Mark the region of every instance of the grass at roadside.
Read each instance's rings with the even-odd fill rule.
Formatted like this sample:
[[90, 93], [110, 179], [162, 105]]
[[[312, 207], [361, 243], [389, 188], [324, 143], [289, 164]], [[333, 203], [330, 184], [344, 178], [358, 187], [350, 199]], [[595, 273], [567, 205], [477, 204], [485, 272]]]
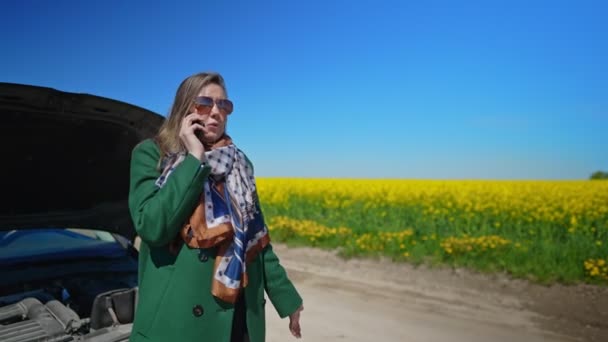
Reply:
[[416, 263], [457, 265], [484, 271], [505, 271], [516, 277], [532, 279], [543, 283], [556, 282], [568, 283], [581, 282], [608, 284], [608, 182], [573, 181], [565, 182], [521, 181], [449, 181], [270, 179], [258, 179], [259, 193], [272, 237], [276, 241], [336, 249], [346, 256], [388, 256], [395, 260]]

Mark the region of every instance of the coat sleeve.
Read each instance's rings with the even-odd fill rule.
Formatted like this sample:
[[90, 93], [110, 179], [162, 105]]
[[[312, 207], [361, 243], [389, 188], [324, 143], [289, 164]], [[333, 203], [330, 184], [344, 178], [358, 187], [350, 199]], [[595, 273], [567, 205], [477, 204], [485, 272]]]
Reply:
[[298, 309], [302, 305], [303, 301], [287, 274], [273, 250], [270, 243], [262, 252], [264, 267], [265, 288], [270, 300], [281, 318], [287, 317]]
[[152, 140], [146, 140], [133, 148], [131, 160], [129, 200], [129, 209], [136, 231], [140, 238], [151, 246], [160, 246], [168, 244], [176, 237], [183, 223], [189, 216], [196, 205], [203, 188], [204, 182], [210, 171], [210, 166], [202, 166], [201, 162], [189, 153], [183, 162], [179, 164], [168, 178], [161, 189], [155, 183], [160, 174], [157, 168], [160, 150]]

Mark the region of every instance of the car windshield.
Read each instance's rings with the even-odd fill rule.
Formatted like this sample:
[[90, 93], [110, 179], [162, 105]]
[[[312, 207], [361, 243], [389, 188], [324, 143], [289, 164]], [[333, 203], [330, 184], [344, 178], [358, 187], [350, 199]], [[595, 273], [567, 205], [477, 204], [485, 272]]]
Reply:
[[37, 262], [80, 257], [112, 257], [124, 254], [124, 250], [111, 233], [103, 231], [89, 230], [72, 228], [64, 229], [48, 229], [9, 230], [0, 232], [0, 264], [33, 261]]

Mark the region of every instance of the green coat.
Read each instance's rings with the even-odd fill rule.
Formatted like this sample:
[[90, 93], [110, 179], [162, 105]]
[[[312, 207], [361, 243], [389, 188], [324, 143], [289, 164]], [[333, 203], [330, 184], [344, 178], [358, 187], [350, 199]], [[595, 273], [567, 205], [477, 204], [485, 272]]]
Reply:
[[[215, 249], [192, 249], [183, 244], [176, 256], [170, 253], [167, 244], [175, 238], [195, 207], [204, 183], [210, 172], [210, 166], [201, 167], [201, 163], [189, 154], [182, 163], [177, 166], [161, 189], [154, 184], [160, 173], [157, 169], [160, 151], [152, 140], [146, 140], [135, 147], [132, 153], [129, 204], [131, 215], [137, 232], [142, 240], [139, 257], [139, 296], [131, 341], [180, 341], [213, 342], [230, 341], [234, 305], [217, 300], [210, 292], [214, 261]], [[287, 276], [271, 246], [269, 244], [247, 267], [249, 282], [245, 290], [247, 328], [251, 342], [265, 341], [265, 291], [280, 317], [286, 317], [300, 307], [302, 299]]]

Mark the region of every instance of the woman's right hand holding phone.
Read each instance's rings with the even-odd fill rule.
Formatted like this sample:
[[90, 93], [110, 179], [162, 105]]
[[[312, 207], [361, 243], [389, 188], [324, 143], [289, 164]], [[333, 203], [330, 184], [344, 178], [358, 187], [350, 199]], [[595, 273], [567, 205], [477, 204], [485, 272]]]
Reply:
[[198, 136], [203, 134], [204, 124], [202, 115], [196, 113], [192, 113], [185, 116], [182, 121], [179, 133], [179, 136], [187, 151], [200, 161], [202, 161], [204, 157], [205, 149], [201, 141]]

